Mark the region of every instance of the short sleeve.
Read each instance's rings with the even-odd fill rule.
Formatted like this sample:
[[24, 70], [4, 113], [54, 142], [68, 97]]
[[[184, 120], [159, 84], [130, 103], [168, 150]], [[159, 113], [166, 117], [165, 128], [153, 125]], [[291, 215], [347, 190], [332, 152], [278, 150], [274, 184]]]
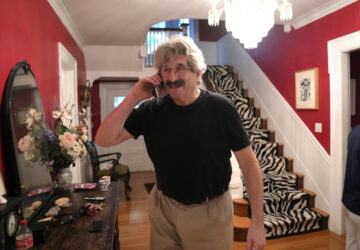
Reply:
[[139, 136], [144, 134], [144, 124], [143, 120], [144, 110], [145, 109], [143, 104], [138, 108], [133, 110], [128, 117], [125, 122], [124, 127], [134, 138], [135, 139], [137, 139]]
[[248, 136], [243, 126], [241, 119], [234, 106], [229, 102], [225, 104], [225, 134], [226, 134], [229, 145], [232, 151], [237, 151], [242, 149], [250, 145], [251, 144]]

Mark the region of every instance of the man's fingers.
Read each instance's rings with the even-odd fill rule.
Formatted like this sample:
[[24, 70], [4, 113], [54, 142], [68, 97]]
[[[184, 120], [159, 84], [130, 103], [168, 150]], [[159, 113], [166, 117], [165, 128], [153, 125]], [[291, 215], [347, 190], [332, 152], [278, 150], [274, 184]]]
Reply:
[[160, 76], [156, 74], [149, 77], [145, 78], [144, 77], [145, 82], [151, 83], [153, 85], [158, 85], [160, 84], [162, 80]]
[[247, 250], [253, 250], [253, 246], [252, 248], [253, 244], [252, 240], [247, 240]]

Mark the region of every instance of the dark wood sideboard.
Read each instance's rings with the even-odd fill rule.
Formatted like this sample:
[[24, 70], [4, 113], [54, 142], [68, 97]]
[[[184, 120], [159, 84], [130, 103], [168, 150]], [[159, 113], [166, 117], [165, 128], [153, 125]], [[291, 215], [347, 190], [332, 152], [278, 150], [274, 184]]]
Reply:
[[[35, 249], [50, 250], [78, 250], [82, 249], [93, 250], [120, 249], [119, 242], [117, 216], [119, 190], [120, 186], [118, 180], [110, 184], [108, 190], [104, 192], [98, 191], [98, 189], [93, 190], [79, 191], [72, 192], [69, 197], [73, 205], [69, 208], [62, 209], [61, 213], [70, 213], [79, 210], [85, 203], [85, 197], [94, 196], [105, 196], [106, 198], [102, 211], [93, 216], [84, 215], [79, 217], [75, 222], [71, 221], [63, 225], [57, 226], [52, 228], [50, 236], [45, 243], [39, 245], [35, 245]], [[103, 220], [103, 226], [101, 232], [89, 232], [92, 222], [98, 220]]]

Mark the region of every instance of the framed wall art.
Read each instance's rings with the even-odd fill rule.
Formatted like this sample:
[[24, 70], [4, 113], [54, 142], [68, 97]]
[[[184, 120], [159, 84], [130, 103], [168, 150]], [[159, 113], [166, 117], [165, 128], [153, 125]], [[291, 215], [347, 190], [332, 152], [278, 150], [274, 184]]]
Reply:
[[318, 94], [319, 96], [318, 89], [318, 68], [317, 67], [308, 69], [295, 72], [295, 93], [296, 109], [301, 109], [314, 110], [318, 109]]

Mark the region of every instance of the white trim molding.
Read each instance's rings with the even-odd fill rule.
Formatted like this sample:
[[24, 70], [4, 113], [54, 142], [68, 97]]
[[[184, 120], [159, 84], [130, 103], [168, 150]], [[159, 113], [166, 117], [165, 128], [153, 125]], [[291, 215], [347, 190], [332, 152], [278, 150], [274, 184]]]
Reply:
[[350, 59], [349, 52], [360, 48], [360, 31], [358, 31], [333, 40], [328, 41], [328, 70], [330, 77], [330, 119], [331, 131], [330, 135], [331, 149], [331, 175], [329, 181], [332, 183], [331, 188], [331, 213], [334, 218], [328, 222], [330, 222], [329, 228], [335, 228], [334, 231], [339, 234], [344, 233], [344, 224], [343, 207], [341, 202], [346, 161], [347, 147], [347, 137], [351, 126], [350, 117], [350, 73], [349, 75]]
[[[64, 107], [72, 99], [75, 106], [74, 114], [73, 125], [78, 125], [78, 90], [77, 92], [78, 87], [77, 64], [76, 60], [66, 48], [59, 42], [58, 45], [59, 70], [59, 85], [60, 103], [60, 107]], [[73, 175], [72, 183], [81, 183], [83, 179], [82, 177], [81, 164], [80, 159], [75, 159], [75, 167], [70, 169]], [[73, 98], [70, 98], [71, 94]]]
[[71, 35], [81, 49], [86, 45], [85, 41], [82, 36], [79, 30], [72, 19], [66, 8], [61, 0], [48, 0], [48, 2], [55, 12], [64, 25]]
[[245, 87], [249, 89], [249, 95], [255, 97], [255, 103], [257, 107], [261, 107], [261, 117], [268, 117], [268, 128], [276, 130], [276, 141], [284, 143], [284, 155], [294, 158], [294, 170], [305, 174], [304, 183], [305, 188], [309, 189], [316, 192], [316, 206], [326, 212], [330, 211], [330, 197], [332, 196], [331, 189], [332, 183], [329, 183], [331, 167], [330, 157], [312, 133], [274, 86], [264, 73], [242, 47], [239, 42], [232, 38], [230, 33], [218, 41], [218, 46], [219, 64], [224, 65], [232, 65], [239, 76], [239, 79], [243, 80]]
[[333, 1], [328, 1], [326, 2], [322, 5], [298, 17], [291, 22], [291, 25], [296, 29], [300, 28], [323, 17], [344, 7], [357, 1], [358, 0], [331, 0]]

